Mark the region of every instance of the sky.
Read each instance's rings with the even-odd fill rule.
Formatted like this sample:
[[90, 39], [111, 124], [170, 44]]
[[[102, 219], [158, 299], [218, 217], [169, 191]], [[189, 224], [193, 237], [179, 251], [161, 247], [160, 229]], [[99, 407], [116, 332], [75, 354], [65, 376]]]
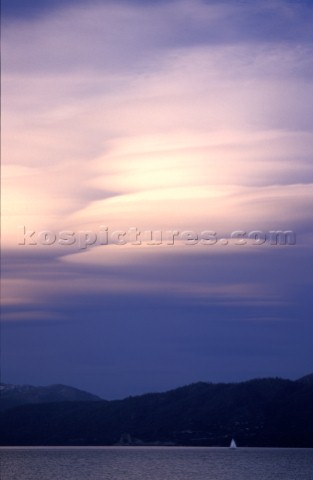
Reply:
[[71, 385], [110, 399], [169, 389], [199, 381], [239, 381], [257, 377], [277, 376], [295, 379], [313, 371], [312, 245], [313, 165], [313, 89], [313, 1], [119, 0], [115, 1], [33, 0], [2, 0], [2, 306], [2, 383], [45, 385], [56, 383]]

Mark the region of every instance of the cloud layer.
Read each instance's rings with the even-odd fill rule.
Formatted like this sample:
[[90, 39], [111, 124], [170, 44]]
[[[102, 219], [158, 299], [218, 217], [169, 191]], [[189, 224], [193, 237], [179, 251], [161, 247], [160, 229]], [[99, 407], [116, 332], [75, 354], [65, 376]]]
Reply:
[[[17, 1], [5, 12], [3, 62], [3, 210], [4, 244], [10, 260], [5, 280], [7, 288], [7, 320], [72, 319], [69, 309], [74, 297], [94, 302], [97, 312], [120, 297], [139, 305], [141, 296], [162, 306], [186, 303], [200, 307], [250, 308], [244, 316], [255, 321], [255, 308], [260, 308], [257, 318], [277, 320], [291, 317], [286, 312], [302, 301], [302, 316], [310, 310], [308, 297], [304, 301], [299, 292], [309, 281], [307, 262], [312, 235], [312, 125], [312, 9], [309, 2], [211, 2], [182, 0], [173, 2], [75, 2], [52, 2], [51, 9], [33, 3], [29, 15], [24, 15]], [[297, 244], [290, 254], [264, 247], [234, 249], [230, 247], [203, 249], [178, 246], [173, 249], [117, 247], [91, 248], [86, 252], [71, 248], [18, 246], [22, 226], [35, 231], [97, 231], [100, 225], [123, 230], [133, 227], [143, 230], [212, 230], [227, 239], [233, 230], [293, 230], [297, 235]], [[200, 266], [211, 261], [218, 278], [208, 278]], [[282, 271], [288, 279], [288, 261], [295, 274], [283, 285], [278, 281]], [[182, 278], [183, 272], [190, 271], [190, 265], [197, 265], [188, 278]], [[65, 309], [53, 309], [56, 299], [60, 300]], [[264, 276], [255, 274], [262, 269], [267, 264]], [[238, 265], [235, 275], [228, 266]], [[275, 275], [270, 268], [274, 263], [277, 269]], [[20, 262], [24, 257], [27, 267]]]

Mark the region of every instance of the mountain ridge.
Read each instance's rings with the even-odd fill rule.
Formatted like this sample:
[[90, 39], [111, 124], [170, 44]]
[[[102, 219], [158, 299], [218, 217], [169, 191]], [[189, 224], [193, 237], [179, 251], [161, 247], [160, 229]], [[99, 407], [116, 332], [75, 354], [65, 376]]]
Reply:
[[1, 431], [1, 445], [173, 445], [206, 446], [228, 446], [233, 436], [240, 446], [277, 447], [313, 447], [313, 383], [305, 381], [291, 380], [276, 378], [264, 378], [235, 383], [213, 383], [199, 382], [162, 393], [149, 393], [138, 396], [131, 396], [122, 400], [74, 401], [21, 405], [7, 410], [0, 415]]
[[0, 386], [0, 411], [2, 411], [25, 404], [35, 404], [56, 402], [63, 401], [97, 401], [102, 400], [101, 398], [88, 392], [69, 386], [61, 384], [54, 384], [46, 386], [35, 386], [26, 384], [20, 385], [1, 383]]

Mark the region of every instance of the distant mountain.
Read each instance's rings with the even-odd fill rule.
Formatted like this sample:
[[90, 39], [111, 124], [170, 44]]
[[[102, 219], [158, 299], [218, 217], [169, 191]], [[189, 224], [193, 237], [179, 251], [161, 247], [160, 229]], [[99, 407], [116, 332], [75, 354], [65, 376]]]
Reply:
[[311, 374], [310, 374], [300, 378], [298, 381], [299, 382], [310, 384], [313, 384], [313, 373]]
[[48, 386], [41, 386], [37, 387], [29, 385], [20, 385], [0, 384], [0, 409], [1, 411], [21, 405], [26, 404], [33, 404], [70, 401], [96, 401], [101, 400], [99, 397], [75, 388], [59, 384]]
[[175, 445], [206, 446], [228, 446], [233, 437], [239, 446], [298, 447], [313, 447], [313, 383], [305, 381], [294, 381], [274, 378], [227, 384], [197, 383], [167, 392], [148, 394], [117, 401], [69, 402], [19, 406], [2, 413], [0, 417], [1, 445]]

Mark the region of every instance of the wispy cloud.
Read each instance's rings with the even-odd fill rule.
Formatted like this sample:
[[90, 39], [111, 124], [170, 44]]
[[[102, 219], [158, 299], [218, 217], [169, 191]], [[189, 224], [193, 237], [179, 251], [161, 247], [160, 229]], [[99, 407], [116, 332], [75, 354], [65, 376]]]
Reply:
[[[266, 1], [246, 2], [180, 1], [170, 2], [52, 2], [54, 8], [35, 9], [40, 15], [11, 14], [5, 17], [3, 59], [3, 180], [4, 246], [10, 259], [5, 272], [7, 293], [6, 320], [75, 318], [80, 307], [101, 313], [105, 307], [133, 301], [137, 309], [144, 302], [174, 307], [190, 305], [212, 313], [212, 318], [245, 318], [257, 323], [308, 317], [310, 295], [303, 293], [311, 275], [309, 263], [312, 234], [312, 201], [313, 195], [312, 140], [312, 9], [309, 2]], [[234, 230], [295, 230], [298, 243], [291, 256], [285, 249], [240, 249], [231, 248], [189, 249], [179, 245], [172, 250], [107, 246], [82, 252], [51, 247], [18, 247], [19, 225], [36, 230], [97, 230], [100, 225], [126, 230], [130, 227], [145, 229], [213, 230], [226, 237]]]
[[[13, 22], [6, 25], [4, 56], [4, 150], [5, 244], [14, 249], [20, 224], [36, 229], [95, 228], [104, 223], [113, 228], [212, 229], [226, 234], [235, 229], [293, 229], [305, 232], [310, 231], [313, 174], [311, 161], [312, 141], [312, 114], [308, 98], [312, 97], [312, 74], [310, 34], [306, 33], [308, 42], [277, 41], [265, 34], [270, 25], [269, 14], [274, 15], [295, 31], [302, 26], [308, 7], [280, 2], [238, 6], [233, 3], [211, 4], [184, 1], [143, 6], [139, 3], [96, 4], [87, 9], [70, 6], [38, 20]], [[247, 18], [254, 24], [261, 13], [265, 19], [263, 36], [241, 30]]]

